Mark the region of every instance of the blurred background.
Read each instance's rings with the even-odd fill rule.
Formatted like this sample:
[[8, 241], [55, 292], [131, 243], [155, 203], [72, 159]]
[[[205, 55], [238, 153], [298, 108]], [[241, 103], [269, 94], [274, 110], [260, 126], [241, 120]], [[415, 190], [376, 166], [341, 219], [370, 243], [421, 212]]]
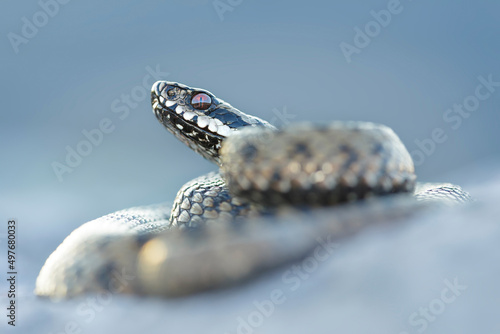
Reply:
[[[70, 1], [66, 3], [9, 0], [1, 14], [1, 74], [2, 109], [0, 123], [2, 161], [0, 204], [2, 221], [12, 217], [19, 220], [19, 241], [26, 246], [24, 263], [28, 288], [34, 287], [34, 278], [46, 258], [72, 230], [86, 221], [123, 208], [172, 200], [180, 187], [190, 179], [217, 168], [191, 151], [163, 129], [152, 113], [149, 98], [149, 88], [156, 79], [172, 80], [207, 89], [242, 110], [281, 125], [301, 121], [362, 120], [386, 124], [394, 129], [418, 161], [417, 172], [420, 180], [451, 181], [466, 185], [487, 180], [489, 174], [475, 172], [479, 167], [494, 166], [500, 152], [500, 88], [493, 84], [479, 89], [483, 101], [473, 97], [483, 81], [500, 81], [498, 32], [500, 27], [500, 2], [478, 1], [459, 4], [455, 1], [366, 1], [206, 1], [202, 0], [153, 2], [135, 1]], [[87, 154], [68, 166], [66, 159], [70, 150], [79, 150]], [[464, 103], [473, 111], [459, 113], [449, 109]], [[88, 146], [85, 133], [93, 133], [95, 143]], [[108, 133], [95, 134], [104, 121]]]

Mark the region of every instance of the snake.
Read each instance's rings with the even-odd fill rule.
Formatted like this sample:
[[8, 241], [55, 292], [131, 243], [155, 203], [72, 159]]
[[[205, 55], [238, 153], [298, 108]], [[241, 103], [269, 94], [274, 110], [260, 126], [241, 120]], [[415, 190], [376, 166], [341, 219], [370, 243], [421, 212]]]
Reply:
[[292, 264], [314, 261], [321, 253], [330, 254], [336, 243], [370, 228], [387, 228], [425, 210], [472, 202], [472, 197], [459, 186], [448, 183], [417, 183], [412, 158], [399, 138], [388, 126], [366, 122], [299, 123], [279, 128], [260, 118], [243, 112], [206, 90], [170, 81], [157, 81], [151, 89], [151, 105], [156, 118], [169, 132], [199, 155], [217, 165], [219, 169], [188, 182], [179, 190], [172, 205], [167, 203], [130, 208], [112, 213], [83, 224], [71, 233], [46, 260], [36, 280], [35, 294], [42, 297], [69, 298], [91, 293], [99, 294], [120, 293], [175, 297], [241, 284], [267, 272]]

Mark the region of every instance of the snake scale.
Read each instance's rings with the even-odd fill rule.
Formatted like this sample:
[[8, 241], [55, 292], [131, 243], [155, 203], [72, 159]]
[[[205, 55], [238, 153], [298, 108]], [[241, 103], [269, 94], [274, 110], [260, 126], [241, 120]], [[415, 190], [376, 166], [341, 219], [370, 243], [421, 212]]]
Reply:
[[360, 122], [334, 122], [322, 125], [298, 124], [279, 130], [264, 120], [242, 112], [208, 91], [173, 82], [159, 81], [152, 86], [151, 99], [153, 111], [165, 128], [193, 150], [220, 167], [220, 172], [213, 172], [190, 181], [180, 189], [172, 207], [166, 204], [132, 208], [116, 212], [86, 223], [73, 231], [47, 259], [37, 279], [35, 294], [48, 297], [72, 297], [87, 293], [106, 293], [113, 292], [171, 296], [178, 296], [239, 283], [271, 269], [310, 258], [321, 248], [373, 226], [396, 223], [424, 209], [471, 201], [470, 196], [457, 185], [417, 183], [411, 157], [395, 133], [385, 126]]

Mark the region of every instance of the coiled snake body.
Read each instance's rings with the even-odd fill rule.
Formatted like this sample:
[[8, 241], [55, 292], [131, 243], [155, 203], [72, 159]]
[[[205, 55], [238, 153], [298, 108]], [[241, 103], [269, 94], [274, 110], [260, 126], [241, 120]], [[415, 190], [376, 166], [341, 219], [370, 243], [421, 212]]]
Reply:
[[186, 294], [236, 283], [265, 271], [306, 257], [318, 248], [374, 225], [395, 222], [435, 203], [448, 204], [470, 201], [470, 196], [459, 187], [449, 184], [416, 184], [412, 160], [402, 143], [392, 130], [384, 126], [358, 122], [336, 122], [326, 125], [300, 124], [280, 130], [263, 120], [243, 113], [206, 90], [193, 88], [177, 83], [160, 81], [153, 85], [151, 96], [153, 111], [160, 122], [179, 139], [202, 156], [219, 165], [221, 173], [211, 173], [189, 182], [180, 189], [172, 207], [161, 205], [133, 208], [110, 214], [87, 223], [75, 230], [48, 258], [37, 279], [35, 293], [41, 296], [68, 297], [91, 292], [121, 292], [172, 296]]

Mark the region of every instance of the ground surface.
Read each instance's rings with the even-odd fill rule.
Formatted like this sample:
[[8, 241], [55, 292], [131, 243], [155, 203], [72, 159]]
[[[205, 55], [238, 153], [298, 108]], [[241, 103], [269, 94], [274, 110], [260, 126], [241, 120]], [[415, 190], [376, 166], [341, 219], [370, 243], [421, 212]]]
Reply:
[[[500, 207], [497, 202], [500, 197], [500, 174], [492, 167], [488, 172], [488, 182], [469, 185], [469, 189], [478, 200], [475, 205], [457, 210], [444, 210], [435, 215], [424, 214], [390, 230], [372, 230], [337, 245], [334, 253], [316, 266], [309, 265], [302, 274], [293, 271], [292, 267], [283, 268], [242, 286], [181, 299], [166, 300], [115, 295], [105, 296], [91, 296], [69, 301], [55, 301], [39, 299], [32, 294], [36, 275], [43, 262], [44, 252], [55, 247], [58, 240], [44, 239], [32, 244], [33, 236], [22, 237], [21, 267], [18, 288], [21, 297], [17, 300], [17, 326], [7, 330], [25, 333], [173, 333], [177, 332], [238, 333], [303, 333], [312, 331], [330, 333], [499, 333], [500, 323], [497, 315], [500, 304], [500, 290], [498, 286], [500, 255]], [[2, 315], [2, 333], [7, 326]], [[5, 293], [0, 302], [6, 304]]]

